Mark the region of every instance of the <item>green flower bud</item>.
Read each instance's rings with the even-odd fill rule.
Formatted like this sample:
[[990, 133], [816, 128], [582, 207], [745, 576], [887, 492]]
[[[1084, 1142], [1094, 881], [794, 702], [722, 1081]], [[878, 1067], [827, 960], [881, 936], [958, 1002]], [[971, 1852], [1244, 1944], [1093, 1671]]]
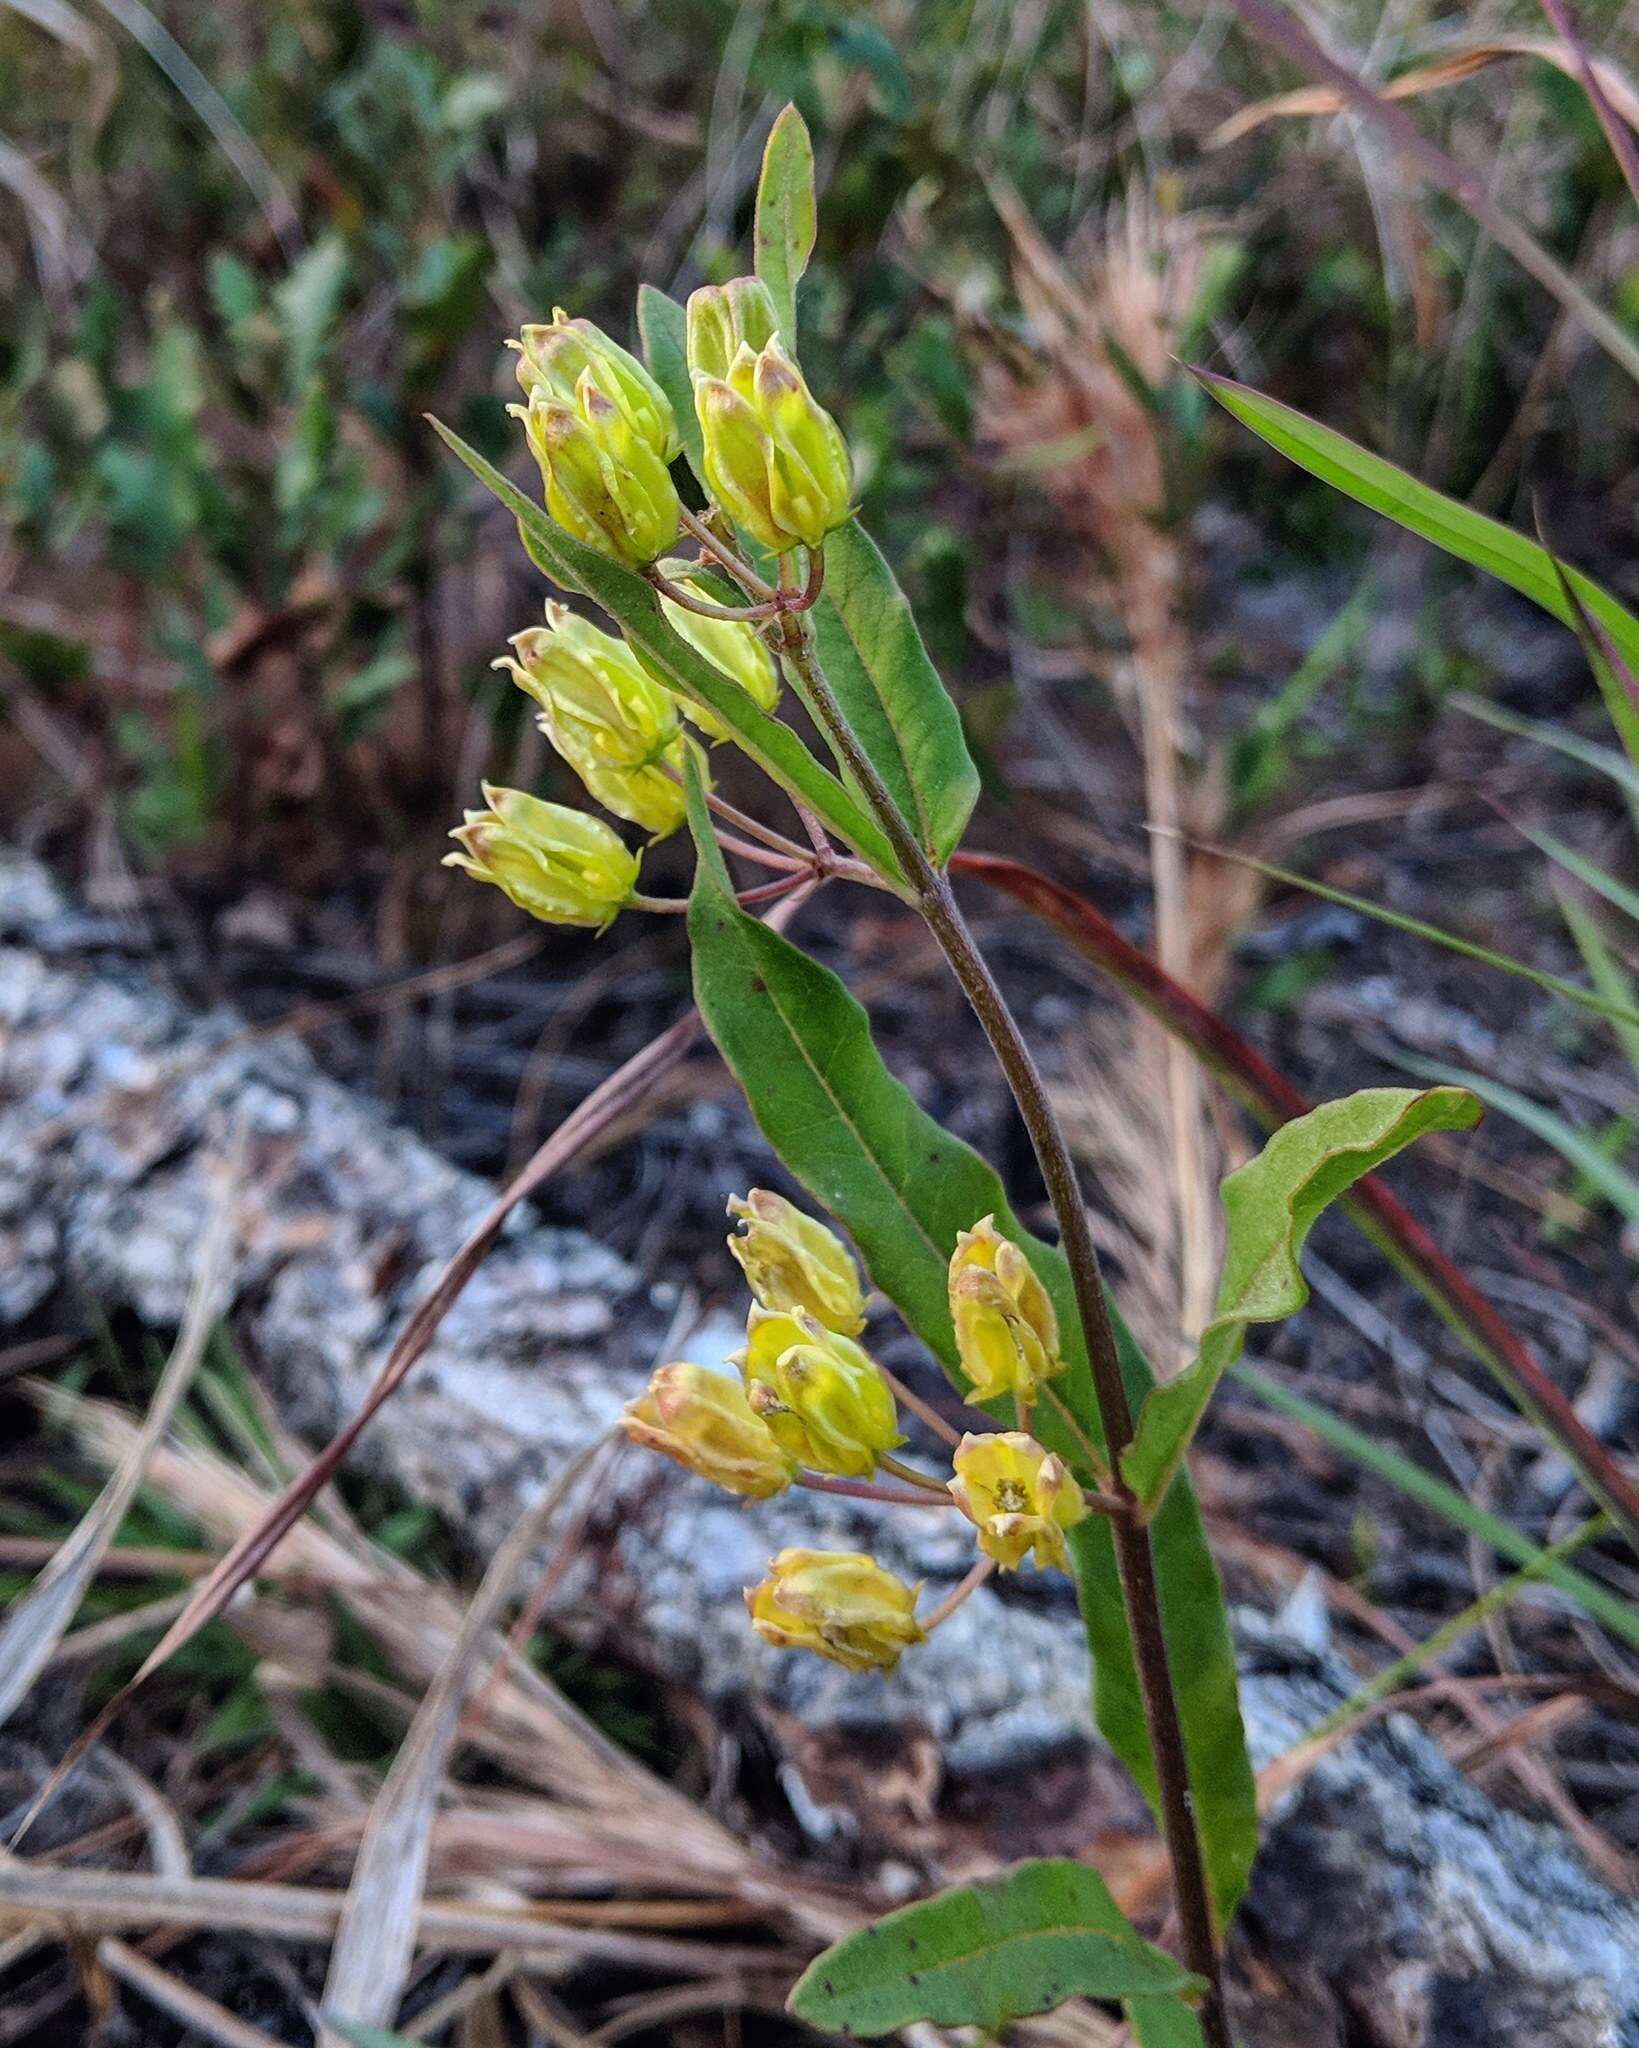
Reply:
[[[746, 692], [763, 711], [773, 712], [779, 701], [782, 686], [773, 659], [754, 626], [704, 617], [662, 595], [661, 608], [670, 623], [693, 648]], [[729, 730], [713, 713], [686, 700], [679, 700], [683, 714], [713, 741], [730, 738]], [[685, 578], [680, 586], [707, 600], [714, 595], [699, 583]]]
[[738, 1356], [750, 1403], [781, 1447], [815, 1470], [853, 1477], [870, 1477], [882, 1456], [906, 1441], [898, 1430], [894, 1397], [878, 1367], [856, 1341], [827, 1329], [805, 1310], [770, 1311], [754, 1306], [747, 1320], [747, 1345]]
[[495, 661], [540, 708], [539, 727], [599, 803], [660, 838], [680, 826], [685, 814], [681, 727], [672, 695], [646, 672], [624, 642], [550, 600], [545, 606], [545, 624], [512, 637], [513, 654]]
[[733, 278], [724, 286], [703, 286], [691, 294], [686, 309], [686, 362], [691, 375], [725, 378], [742, 345], [757, 355], [777, 334], [777, 315], [770, 292], [758, 277]]
[[589, 375], [596, 388], [617, 409], [633, 434], [650, 445], [663, 462], [670, 463], [682, 449], [675, 415], [667, 396], [640, 361], [587, 319], [569, 319], [562, 309], [555, 309], [551, 324], [526, 324], [518, 341], [507, 344], [518, 350], [517, 377], [529, 402], [538, 390], [550, 401], [575, 409], [582, 377]]
[[572, 406], [554, 399], [537, 387], [526, 406], [507, 409], [524, 420], [530, 447], [542, 474], [546, 507], [553, 519], [574, 538], [633, 568], [643, 568], [660, 557], [675, 540], [680, 526], [680, 502], [664, 458], [599, 389], [590, 368], [582, 373]]
[[[756, 348], [743, 339], [723, 370], [697, 369], [692, 380], [704, 445], [704, 467], [713, 496], [736, 523], [772, 552], [783, 553], [799, 543], [813, 549], [850, 516], [852, 475], [847, 446], [833, 418], [812, 398], [801, 372], [772, 335]], [[702, 361], [719, 361], [722, 321], [702, 316], [698, 346]]]
[[487, 810], [466, 812], [463, 825], [452, 832], [462, 851], [445, 856], [444, 863], [500, 888], [516, 906], [542, 921], [604, 929], [631, 898], [637, 884], [639, 861], [609, 826], [578, 811], [538, 799], [525, 792], [482, 784]]

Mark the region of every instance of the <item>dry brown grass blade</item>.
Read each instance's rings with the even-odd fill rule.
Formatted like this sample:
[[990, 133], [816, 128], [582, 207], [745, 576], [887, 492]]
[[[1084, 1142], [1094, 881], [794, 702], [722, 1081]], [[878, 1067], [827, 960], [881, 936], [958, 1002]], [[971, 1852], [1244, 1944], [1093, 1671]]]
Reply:
[[220, 2048], [283, 2048], [272, 2036], [240, 2019], [212, 1999], [195, 1990], [116, 1938], [106, 1936], [96, 1947], [96, 1961], [108, 1975], [127, 1984], [202, 2039], [220, 2044]]
[[[299, 1942], [328, 1943], [340, 1922], [346, 1895], [331, 1889], [210, 1877], [164, 1878], [148, 1873], [57, 1867], [40, 1862], [0, 1858], [0, 1926], [46, 1922], [77, 1931], [101, 1933], [144, 1928], [181, 1928], [247, 1932]], [[795, 1972], [807, 1953], [770, 1945], [734, 1944], [573, 1925], [556, 1915], [550, 1903], [519, 1905], [430, 1896], [419, 1903], [416, 1940], [426, 1948], [461, 1954], [492, 1954], [511, 1947], [523, 1954], [555, 1953], [686, 1975], [709, 1976], [736, 1969]]]
[[1422, 132], [1401, 107], [1330, 56], [1302, 21], [1276, 0], [1229, 0], [1249, 30], [1340, 96], [1340, 103], [1363, 115], [1417, 173], [1460, 205], [1481, 228], [1564, 306], [1590, 336], [1635, 382], [1639, 382], [1639, 343], [1492, 195], [1485, 181], [1453, 158]]
[[[1577, 48], [1571, 40], [1504, 35], [1469, 44], [1411, 66], [1380, 87], [1383, 99], [1398, 101], [1436, 92], [1462, 81], [1499, 62], [1519, 58], [1542, 60], [1569, 76], [1580, 77]], [[1343, 110], [1344, 96], [1333, 87], [1311, 86], [1267, 97], [1231, 116], [1205, 138], [1204, 147], [1210, 151], [1227, 147], [1265, 124], [1278, 119], [1330, 117]], [[1629, 128], [1639, 129], [1639, 91], [1621, 70], [1606, 59], [1588, 60], [1594, 89]]]
[[239, 1148], [236, 1143], [207, 1231], [181, 1328], [159, 1380], [143, 1427], [90, 1509], [0, 1625], [0, 1724], [11, 1716], [63, 1637], [143, 1480], [149, 1461], [169, 1426], [201, 1360], [210, 1331], [214, 1305], [230, 1254], [234, 1230]]
[[[396, 2014], [414, 1953], [418, 1909], [427, 1871], [432, 1826], [452, 1745], [481, 1660], [495, 1651], [493, 1621], [528, 1558], [541, 1545], [565, 1498], [607, 1446], [603, 1438], [573, 1458], [531, 1512], [521, 1516], [495, 1554], [463, 1617], [461, 1628], [420, 1707], [371, 1810], [360, 1844], [332, 1955], [323, 1998], [324, 2013], [362, 2025], [388, 2026]], [[327, 2024], [320, 2029], [319, 2048], [345, 2048], [342, 2038]]]

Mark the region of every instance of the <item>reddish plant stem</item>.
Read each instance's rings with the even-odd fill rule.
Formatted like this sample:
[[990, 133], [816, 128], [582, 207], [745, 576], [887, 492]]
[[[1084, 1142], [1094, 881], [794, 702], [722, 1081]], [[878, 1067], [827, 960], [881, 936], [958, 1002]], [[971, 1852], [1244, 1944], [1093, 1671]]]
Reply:
[[[1520, 1407], [1571, 1460], [1589, 1491], [1639, 1546], [1639, 1491], [1497, 1311], [1375, 1175], [1367, 1175], [1344, 1197], [1344, 1206], [1363, 1230], [1415, 1284]], [[1047, 922], [1196, 1053], [1262, 1124], [1271, 1127], [1306, 1113], [1314, 1105], [1218, 1015], [1172, 978], [1082, 896], [1008, 856], [958, 852], [951, 869], [987, 883]]]

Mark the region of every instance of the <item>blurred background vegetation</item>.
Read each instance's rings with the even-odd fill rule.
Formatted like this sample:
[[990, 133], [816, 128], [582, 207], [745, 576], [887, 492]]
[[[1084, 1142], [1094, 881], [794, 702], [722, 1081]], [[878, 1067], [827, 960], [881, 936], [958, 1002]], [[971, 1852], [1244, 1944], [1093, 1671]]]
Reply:
[[[10, 0], [0, 10], [0, 567], [8, 824], [64, 852], [89, 821], [113, 825], [133, 861], [232, 888], [271, 865], [298, 887], [387, 877], [408, 849], [424, 891], [426, 845], [524, 723], [489, 660], [537, 603], [512, 549], [474, 543], [482, 509], [435, 448], [421, 415], [434, 409], [493, 454], [511, 451], [501, 337], [562, 301], [627, 336], [640, 277], [678, 292], [740, 266], [758, 150], [773, 109], [794, 97], [817, 135], [825, 200], [819, 260], [805, 294], [806, 358], [851, 433], [867, 517], [916, 593], [932, 645], [957, 682], [999, 788], [1023, 644], [1051, 663], [1097, 630], [1101, 596], [1054, 492], [1084, 446], [1025, 436], [997, 395], [1053, 376], [1015, 284], [1037, 232], [1096, 324], [1120, 326], [1096, 288], [1111, 209], [1131, 208], [1150, 274], [1188, 250], [1168, 320], [1172, 347], [1247, 377], [1509, 517], [1544, 490], [1566, 549], [1620, 554], [1632, 533], [1633, 410], [1604, 358], [1580, 354], [1573, 379], [1556, 310], [1444, 204], [1413, 202], [1348, 122], [1274, 120], [1225, 148], [1209, 147], [1219, 122], [1291, 79], [1219, 9], [957, 0], [866, 7], [814, 0], [642, 8], [304, 0], [150, 11], [140, 0]], [[1558, 253], [1629, 314], [1639, 312], [1639, 248], [1610, 155], [1576, 83], [1548, 63], [1512, 55], [1417, 110]], [[1370, 526], [1235, 433], [1163, 360], [1159, 378], [1128, 365], [1161, 436], [1170, 514], [1220, 499], [1257, 523], [1244, 573], [1357, 565]], [[1499, 5], [1451, 19], [1418, 6], [1333, 8], [1332, 29], [1383, 72], [1541, 20]], [[1248, 798], [1267, 800], [1271, 757], [1230, 747]]]

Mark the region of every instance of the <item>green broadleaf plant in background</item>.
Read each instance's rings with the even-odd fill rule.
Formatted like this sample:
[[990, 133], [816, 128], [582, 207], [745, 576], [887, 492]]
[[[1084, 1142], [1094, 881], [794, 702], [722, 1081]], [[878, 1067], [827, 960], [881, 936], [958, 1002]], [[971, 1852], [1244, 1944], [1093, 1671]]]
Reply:
[[[626, 1416], [629, 1433], [733, 1491], [766, 1501], [792, 1484], [946, 1505], [975, 1523], [980, 1561], [937, 1610], [863, 1554], [786, 1550], [747, 1598], [759, 1634], [859, 1670], [889, 1671], [1001, 1566], [1043, 1561], [1073, 1570], [1091, 1658], [1094, 1720], [1157, 1813], [1173, 1872], [1183, 1963], [1138, 1937], [1095, 1872], [1077, 1862], [1038, 1862], [895, 1913], [818, 1958], [792, 1997], [813, 2024], [870, 2034], [915, 2023], [996, 2028], [1079, 1995], [1121, 2001], [1143, 2048], [1228, 2048], [1218, 1945], [1252, 1868], [1258, 1820], [1222, 1587], [1182, 1459], [1245, 1322], [1297, 1305], [1301, 1238], [1324, 1202], [1420, 1131], [1468, 1119], [1457, 1091], [1380, 1091], [1314, 1112], [1227, 1187], [1233, 1238], [1224, 1308], [1194, 1373], [1162, 1390], [1104, 1289], [1072, 1160], [1028, 1047], [965, 922], [946, 873], [979, 789], [960, 721], [890, 566], [854, 517], [845, 442], [795, 366], [798, 285], [816, 241], [812, 145], [790, 107], [770, 134], [755, 206], [755, 277], [701, 290], [686, 309], [645, 285], [637, 308], [643, 364], [584, 320], [525, 330], [523, 415], [547, 509], [443, 425], [442, 439], [510, 512], [531, 560], [558, 588], [593, 601], [621, 632], [620, 641], [552, 606], [518, 677], [544, 707], [543, 728], [598, 798], [663, 835], [685, 810], [698, 855], [687, 921], [698, 1010], [776, 1155], [856, 1245], [874, 1285], [997, 1429], [963, 1438], [949, 1485], [892, 1457], [900, 1442], [891, 1389], [857, 1339], [866, 1315], [854, 1257], [824, 1224], [764, 1190], [732, 1205], [745, 1234], [731, 1241], [755, 1295], [741, 1380], [665, 1364]], [[801, 897], [837, 876], [886, 890], [921, 917], [971, 1002], [1029, 1132], [1059, 1230], [1057, 1246], [1025, 1232], [994, 1169], [926, 1113], [880, 1059], [866, 1012], [839, 978], [753, 912], [753, 904]], [[449, 859], [541, 917], [601, 927], [625, 908], [677, 910], [639, 890], [639, 857], [602, 820], [489, 785]], [[725, 802], [677, 708], [755, 761], [801, 813], [794, 840]], [[783, 680], [810, 716], [835, 772], [773, 710]], [[683, 456], [705, 495], [704, 514], [688, 511], [670, 469]], [[746, 889], [729, 857], [776, 873]]]

